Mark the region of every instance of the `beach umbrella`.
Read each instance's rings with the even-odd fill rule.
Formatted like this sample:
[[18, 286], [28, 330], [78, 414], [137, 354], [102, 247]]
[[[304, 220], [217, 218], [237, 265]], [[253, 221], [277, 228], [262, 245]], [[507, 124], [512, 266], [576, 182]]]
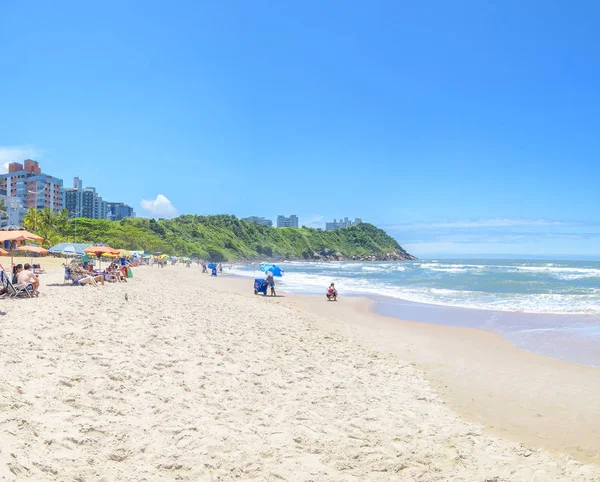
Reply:
[[[42, 241], [45, 239], [37, 235], [24, 230], [18, 229], [20, 230], [6, 231], [0, 231], [0, 243], [8, 242], [12, 245], [18, 242], [23, 241]], [[13, 262], [12, 249], [11, 251], [11, 265]]]
[[277, 277], [281, 277], [284, 275], [284, 271], [282, 269], [275, 265], [271, 264], [261, 264], [259, 267], [260, 270], [265, 273], [269, 273], [273, 276]]
[[218, 265], [215, 263], [209, 263], [207, 266], [208, 268], [212, 270], [213, 269], [217, 267]]
[[69, 256], [84, 256], [84, 249], [90, 247], [90, 244], [72, 243], [60, 243], [50, 248], [49, 247], [49, 252], [55, 254], [61, 254]]
[[24, 252], [38, 254], [42, 254], [44, 255], [49, 253], [49, 251], [39, 246], [28, 245], [24, 245], [17, 248], [18, 251], [22, 251]]
[[85, 248], [84, 251], [85, 253], [94, 254], [98, 256], [99, 256], [106, 253], [117, 255], [119, 254], [119, 251], [114, 249], [114, 248], [107, 246], [90, 246], [92, 247]]
[[101, 256], [106, 253], [114, 255], [118, 255], [119, 251], [115, 250], [115, 249], [108, 246], [92, 246], [84, 249], [84, 253], [95, 254], [98, 258], [100, 268], [101, 266]]
[[9, 255], [8, 251], [4, 250], [5, 249], [0, 248], [0, 256], [7, 256]]

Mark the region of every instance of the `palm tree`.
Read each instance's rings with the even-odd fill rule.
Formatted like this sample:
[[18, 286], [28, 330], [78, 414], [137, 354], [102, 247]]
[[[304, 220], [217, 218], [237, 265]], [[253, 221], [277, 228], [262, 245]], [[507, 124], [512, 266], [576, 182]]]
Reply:
[[66, 226], [65, 216], [62, 212], [59, 214], [54, 213], [50, 208], [44, 208], [40, 210], [31, 207], [25, 216], [23, 221], [25, 228], [44, 238], [43, 246], [48, 247], [61, 242], [61, 236]]
[[23, 224], [26, 229], [31, 232], [35, 232], [37, 229], [37, 211], [34, 207], [30, 207], [25, 215], [23, 219]]

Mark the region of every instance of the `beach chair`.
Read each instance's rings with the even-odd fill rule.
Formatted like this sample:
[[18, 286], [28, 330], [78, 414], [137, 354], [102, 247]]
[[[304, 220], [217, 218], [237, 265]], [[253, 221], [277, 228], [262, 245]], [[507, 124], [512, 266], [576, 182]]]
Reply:
[[74, 283], [75, 283], [75, 280], [73, 278], [72, 271], [70, 266], [64, 266], [64, 277], [63, 284], [65, 284], [70, 281]]
[[32, 284], [28, 284], [27, 286], [19, 288], [14, 285], [6, 272], [2, 271], [0, 273], [0, 281], [4, 289], [5, 297], [9, 298], [25, 297], [32, 298], [34, 294], [34, 287]]
[[7, 280], [9, 279], [9, 275], [5, 272], [3, 268], [0, 271], [0, 298], [7, 298], [9, 294]]

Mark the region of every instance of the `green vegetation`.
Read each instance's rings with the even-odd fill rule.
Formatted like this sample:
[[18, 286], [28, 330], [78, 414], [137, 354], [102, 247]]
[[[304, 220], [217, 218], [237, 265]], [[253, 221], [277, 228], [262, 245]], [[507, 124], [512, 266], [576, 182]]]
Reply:
[[393, 253], [401, 258], [409, 256], [394, 239], [373, 225], [365, 223], [344, 229], [334, 231], [306, 228], [273, 228], [240, 220], [234, 216], [224, 215], [207, 216], [185, 215], [171, 220], [158, 220], [141, 218], [127, 219], [116, 222], [104, 220], [72, 219], [63, 224], [59, 219], [48, 219], [45, 215], [40, 227], [40, 212], [38, 212], [37, 231], [43, 237], [42, 232], [56, 233], [61, 241], [103, 243], [118, 248], [151, 252], [163, 252], [173, 255], [189, 256], [220, 261], [242, 259], [285, 258], [298, 259], [313, 259], [321, 255], [340, 253], [346, 258], [354, 256], [381, 256], [388, 253]]

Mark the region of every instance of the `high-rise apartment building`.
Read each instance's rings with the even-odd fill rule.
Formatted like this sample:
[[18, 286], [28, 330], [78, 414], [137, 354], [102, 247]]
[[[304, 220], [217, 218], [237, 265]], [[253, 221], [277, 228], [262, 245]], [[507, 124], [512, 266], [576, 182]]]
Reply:
[[0, 189], [5, 190], [8, 197], [20, 199], [25, 209], [32, 207], [38, 209], [49, 208], [55, 212], [60, 210], [64, 207], [62, 190], [63, 180], [58, 178], [42, 173], [38, 162], [30, 159], [26, 159], [23, 164], [15, 162], [9, 164], [8, 169], [8, 173], [0, 175]]
[[116, 221], [127, 218], [135, 217], [135, 213], [133, 208], [126, 204], [121, 202], [106, 202], [106, 213], [107, 218]]
[[69, 213], [69, 217], [118, 220], [128, 217], [135, 217], [134, 209], [124, 203], [108, 202], [103, 200], [94, 187], [84, 187], [82, 182], [78, 177], [74, 177], [73, 188], [64, 189], [65, 206]]
[[106, 204], [98, 194], [95, 188], [91, 187], [83, 187], [82, 181], [76, 176], [72, 188], [64, 189], [64, 195], [65, 207], [69, 213], [69, 217], [74, 218], [78, 217], [81, 218], [102, 219], [106, 219]]
[[287, 217], [283, 215], [279, 215], [277, 218], [277, 227], [291, 227], [298, 228], [298, 217], [293, 214], [288, 217]]

